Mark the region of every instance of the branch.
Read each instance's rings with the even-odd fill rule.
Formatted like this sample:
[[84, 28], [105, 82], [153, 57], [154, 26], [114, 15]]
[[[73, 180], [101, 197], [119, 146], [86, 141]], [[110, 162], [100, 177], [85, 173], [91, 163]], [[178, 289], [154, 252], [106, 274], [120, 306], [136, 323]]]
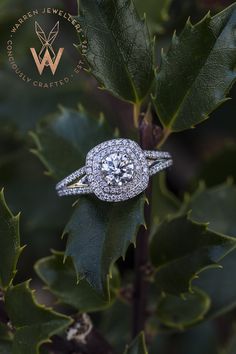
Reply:
[[[150, 203], [145, 206], [145, 213], [147, 228], [141, 227], [137, 237], [136, 249], [135, 258], [135, 277], [133, 299], [133, 337], [135, 338], [141, 331], [145, 330], [145, 326], [147, 314], [147, 309], [148, 291], [149, 283], [147, 279], [147, 275], [149, 268], [149, 254], [148, 250], [150, 227], [149, 229], [150, 219], [150, 213], [151, 207]], [[150, 200], [151, 194], [151, 184], [146, 192], [146, 194], [148, 199]]]
[[[135, 279], [134, 284], [133, 307], [133, 337], [136, 337], [140, 331], [145, 330], [145, 324], [147, 316], [148, 291], [149, 283], [147, 279], [149, 269], [149, 242], [150, 226], [151, 204], [152, 187], [150, 183], [148, 188], [146, 192], [147, 197], [149, 201], [149, 204], [145, 206], [145, 216], [146, 224], [147, 228], [141, 227], [137, 237], [135, 257]], [[139, 126], [140, 134], [140, 144], [143, 149], [154, 149], [156, 144], [154, 132], [155, 130], [152, 123], [152, 118], [151, 113], [149, 107], [148, 111], [141, 121]]]
[[9, 324], [9, 318], [5, 310], [4, 297], [4, 295], [2, 291], [0, 289], [0, 322], [7, 325]]
[[169, 137], [171, 133], [171, 130], [170, 130], [166, 128], [163, 131], [161, 139], [158, 141], [157, 148], [161, 148]]
[[133, 107], [133, 119], [134, 127], [137, 128], [139, 127], [139, 118], [141, 106], [140, 104], [134, 104]]

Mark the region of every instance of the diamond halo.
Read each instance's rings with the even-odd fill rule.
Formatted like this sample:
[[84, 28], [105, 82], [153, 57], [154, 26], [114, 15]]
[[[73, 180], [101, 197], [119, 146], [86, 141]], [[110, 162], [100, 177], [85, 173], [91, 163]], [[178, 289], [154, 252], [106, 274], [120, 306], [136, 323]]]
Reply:
[[123, 201], [134, 197], [142, 192], [148, 187], [149, 177], [149, 171], [147, 161], [143, 151], [138, 144], [128, 139], [114, 139], [98, 145], [88, 153], [86, 161], [86, 173], [90, 187], [98, 198], [105, 201]]

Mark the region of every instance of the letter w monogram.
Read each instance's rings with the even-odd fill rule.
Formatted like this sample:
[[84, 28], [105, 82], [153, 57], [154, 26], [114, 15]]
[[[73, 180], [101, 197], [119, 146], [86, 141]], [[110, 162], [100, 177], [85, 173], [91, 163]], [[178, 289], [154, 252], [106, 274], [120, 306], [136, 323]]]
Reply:
[[37, 53], [36, 52], [35, 48], [30, 48], [32, 54], [36, 65], [41, 76], [43, 72], [45, 67], [45, 66], [49, 66], [53, 75], [55, 75], [55, 73], [56, 71], [62, 56], [64, 49], [65, 48], [60, 48], [54, 61], [53, 61], [49, 51], [50, 50], [46, 49], [43, 57], [41, 61]]

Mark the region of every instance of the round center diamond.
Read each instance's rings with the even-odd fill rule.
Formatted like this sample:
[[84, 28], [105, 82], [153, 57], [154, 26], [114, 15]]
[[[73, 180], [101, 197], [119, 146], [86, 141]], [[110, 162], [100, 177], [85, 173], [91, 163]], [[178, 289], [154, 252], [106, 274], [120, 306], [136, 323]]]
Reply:
[[113, 153], [104, 158], [102, 162], [101, 167], [102, 173], [108, 185], [113, 186], [121, 186], [132, 180], [134, 175], [134, 164], [127, 154], [123, 154], [118, 152], [119, 153]]

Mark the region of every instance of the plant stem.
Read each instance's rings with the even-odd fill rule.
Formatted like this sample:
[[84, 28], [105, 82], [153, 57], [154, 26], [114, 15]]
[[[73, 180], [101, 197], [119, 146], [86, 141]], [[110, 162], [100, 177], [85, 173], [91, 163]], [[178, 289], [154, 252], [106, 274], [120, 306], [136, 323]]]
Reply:
[[157, 146], [157, 148], [161, 148], [164, 144], [168, 138], [171, 133], [171, 130], [170, 130], [166, 128], [166, 129], [163, 130], [163, 134], [162, 137]]
[[0, 323], [7, 324], [9, 323], [9, 319], [4, 307], [3, 294], [1, 290], [0, 291]]
[[[145, 212], [146, 228], [143, 226], [141, 227], [137, 236], [137, 239], [135, 255], [135, 279], [134, 283], [133, 306], [133, 324], [132, 333], [133, 337], [136, 337], [140, 331], [145, 330], [145, 326], [147, 314], [148, 296], [148, 289], [149, 283], [147, 279], [147, 274], [149, 267], [149, 243], [150, 225], [151, 207], [151, 203], [152, 187], [150, 183], [146, 193], [147, 198], [149, 202], [145, 207]], [[140, 129], [140, 144], [143, 149], [153, 149], [155, 144], [153, 134], [153, 127], [152, 122], [144, 117], [144, 119], [140, 123], [139, 131]]]
[[[141, 331], [145, 330], [145, 326], [147, 314], [148, 293], [148, 289], [149, 283], [147, 277], [146, 270], [148, 270], [149, 258], [149, 253], [148, 251], [150, 227], [149, 229], [150, 221], [150, 216], [151, 206], [149, 201], [149, 204], [145, 206], [145, 213], [147, 228], [142, 226], [139, 232], [137, 237], [135, 259], [135, 280], [134, 284], [133, 307], [133, 337], [136, 337]], [[151, 184], [146, 192], [146, 194], [148, 199], [150, 200], [151, 194]]]
[[136, 128], [140, 127], [139, 126], [139, 118], [141, 106], [139, 103], [137, 103], [133, 105], [133, 117], [135, 129]]

